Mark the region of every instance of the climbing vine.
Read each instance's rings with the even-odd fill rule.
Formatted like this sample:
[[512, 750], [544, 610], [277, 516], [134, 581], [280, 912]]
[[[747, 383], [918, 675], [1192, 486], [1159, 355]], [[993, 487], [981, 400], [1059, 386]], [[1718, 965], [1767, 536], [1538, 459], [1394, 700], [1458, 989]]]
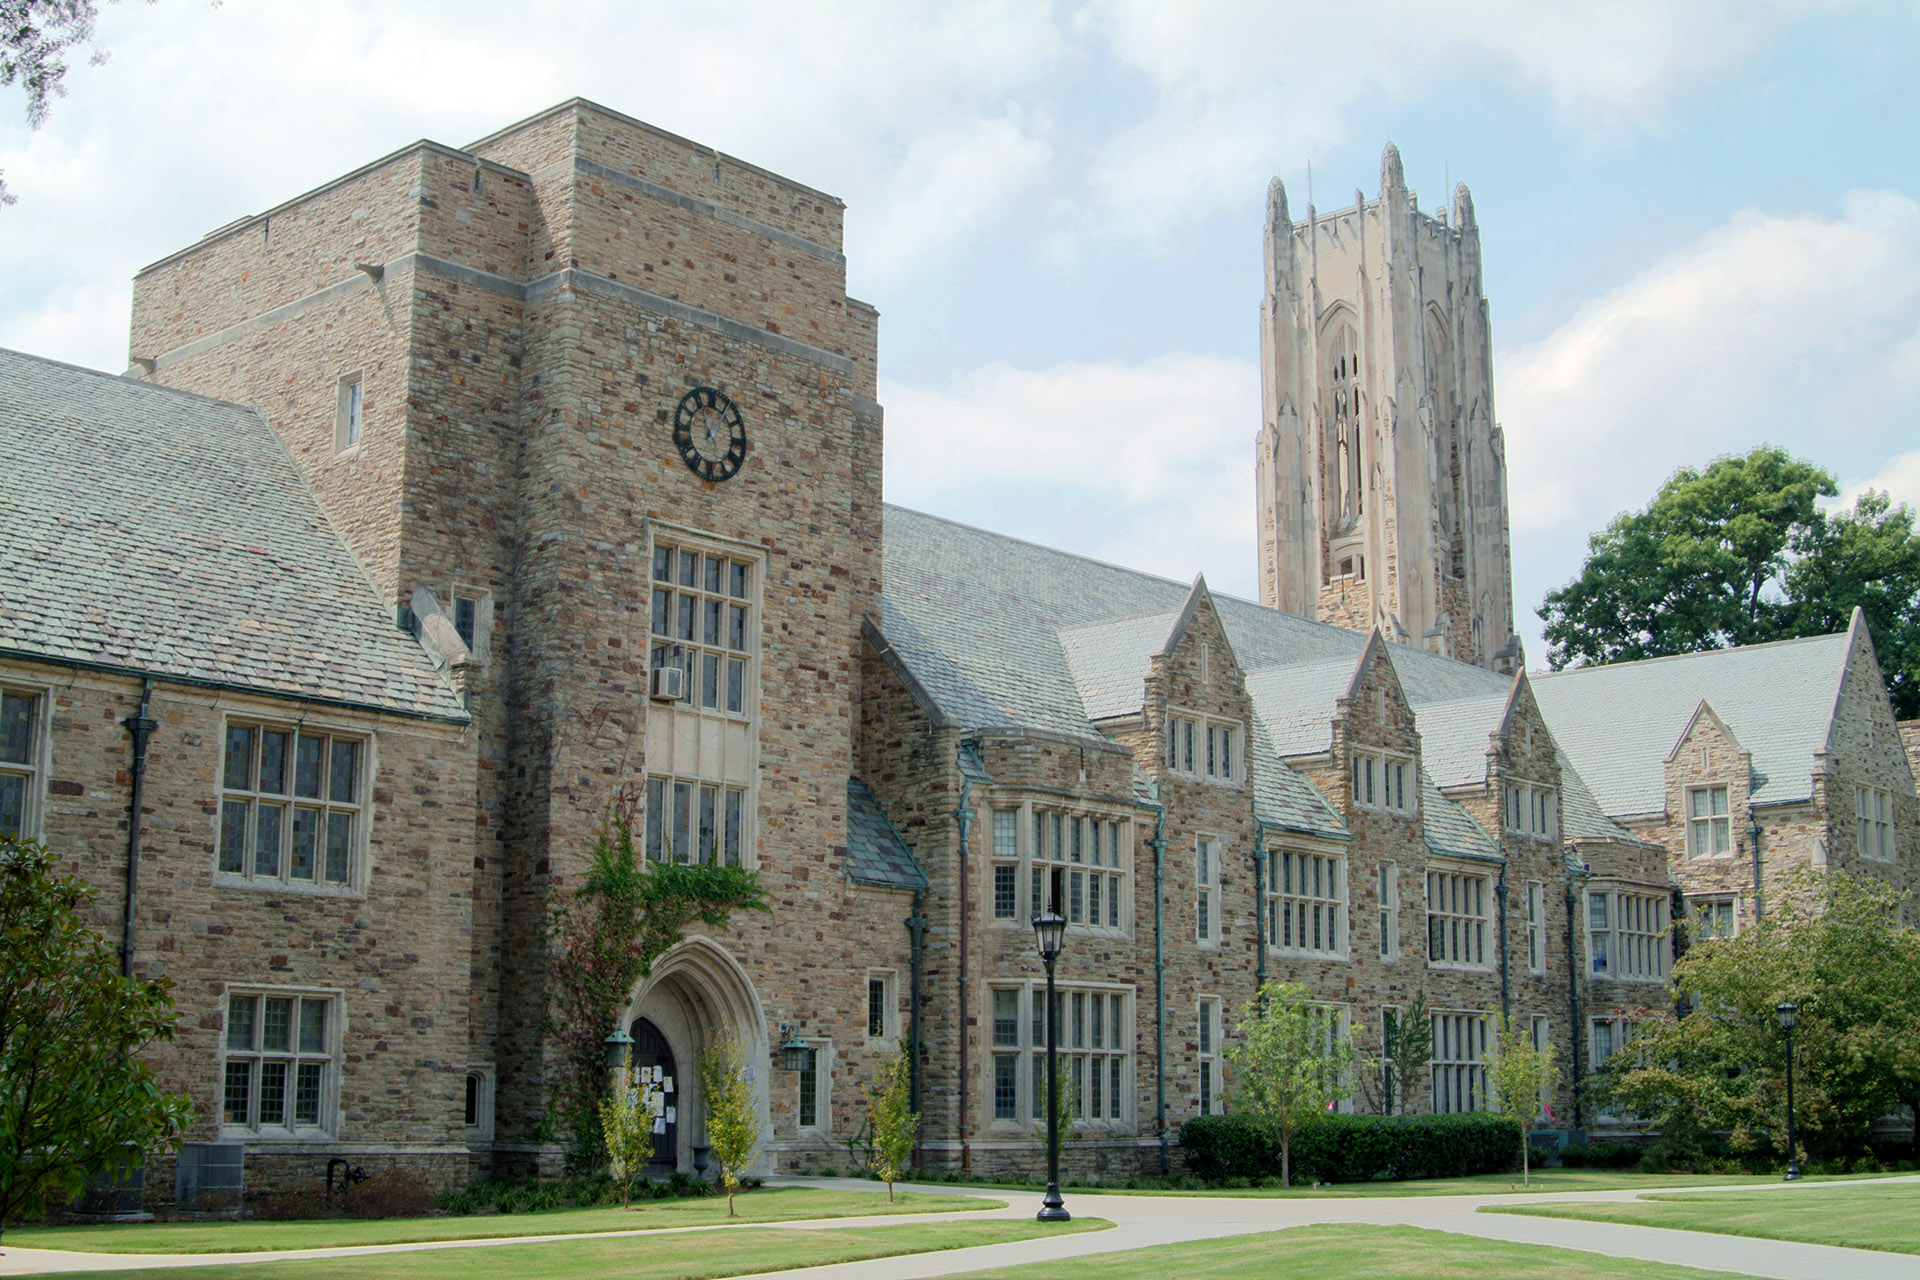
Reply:
[[735, 910], [770, 910], [752, 871], [711, 863], [677, 863], [669, 852], [664, 862], [640, 858], [633, 837], [633, 802], [625, 797], [609, 807], [580, 887], [552, 913], [549, 935], [553, 966], [553, 999], [548, 1019], [560, 1056], [549, 1101], [549, 1128], [572, 1142], [571, 1163], [582, 1166], [596, 1162], [600, 1141], [597, 1104], [606, 1087], [605, 1037], [613, 1031], [635, 984], [697, 924], [724, 929]]

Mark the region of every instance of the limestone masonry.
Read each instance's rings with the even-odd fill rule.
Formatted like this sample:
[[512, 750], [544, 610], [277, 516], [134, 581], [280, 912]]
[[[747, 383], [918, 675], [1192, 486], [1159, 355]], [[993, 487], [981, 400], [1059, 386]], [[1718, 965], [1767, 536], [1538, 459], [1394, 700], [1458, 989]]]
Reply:
[[[1065, 1153], [1072, 1166], [1123, 1174], [1178, 1166], [1178, 1126], [1230, 1097], [1224, 1054], [1260, 981], [1300, 981], [1365, 1056], [1421, 997], [1436, 1037], [1432, 1064], [1398, 1100], [1414, 1112], [1486, 1107], [1485, 1050], [1501, 1019], [1518, 1018], [1571, 1065], [1548, 1128], [1600, 1127], [1577, 1085], [1657, 1003], [1677, 948], [1751, 923], [1792, 866], [1844, 866], [1918, 889], [1912, 726], [1895, 725], [1865, 626], [1821, 639], [1530, 678], [1514, 637], [1504, 471], [1473, 204], [1462, 186], [1448, 215], [1420, 214], [1389, 148], [1378, 200], [1293, 223], [1281, 188], [1270, 191], [1258, 480], [1260, 605], [883, 504], [876, 309], [846, 295], [841, 201], [580, 99], [460, 149], [422, 141], [180, 250], [135, 277], [130, 370], [121, 378], [0, 352], [0, 502], [41, 515], [0, 539], [11, 599], [0, 624], [0, 828], [44, 839], [99, 888], [98, 922], [145, 973], [174, 979], [182, 1032], [156, 1059], [198, 1108], [186, 1162], [235, 1143], [252, 1192], [318, 1184], [331, 1159], [412, 1169], [437, 1184], [562, 1167], [550, 1126], [549, 930], [612, 806], [630, 808], [648, 856], [748, 866], [773, 906], [687, 940], [632, 991], [620, 1025], [673, 1088], [655, 1170], [710, 1170], [694, 1057], [723, 1028], [745, 1045], [765, 1126], [761, 1171], [848, 1169], [876, 1056], [911, 1046], [926, 1166], [1029, 1173], [1039, 1161], [1046, 1018], [1030, 920], [1051, 903], [1071, 921], [1059, 969], [1061, 1050], [1083, 1113]], [[129, 822], [129, 777], [144, 752], [145, 802]]]

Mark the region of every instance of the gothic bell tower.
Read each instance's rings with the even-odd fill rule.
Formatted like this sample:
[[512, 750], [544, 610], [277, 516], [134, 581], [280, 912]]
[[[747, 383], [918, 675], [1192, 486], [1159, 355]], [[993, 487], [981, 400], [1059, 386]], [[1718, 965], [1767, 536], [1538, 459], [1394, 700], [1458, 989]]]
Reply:
[[1480, 241], [1469, 190], [1458, 185], [1451, 208], [1423, 214], [1406, 184], [1399, 152], [1389, 143], [1383, 155], [1379, 198], [1369, 201], [1357, 190], [1352, 207], [1292, 222], [1281, 180], [1271, 182], [1265, 233], [1265, 292], [1261, 313], [1264, 424], [1256, 441], [1261, 602], [1293, 614], [1363, 630], [1377, 626], [1393, 641], [1502, 671], [1518, 669], [1523, 658], [1514, 632], [1504, 445], [1494, 414], [1488, 311], [1482, 290]]

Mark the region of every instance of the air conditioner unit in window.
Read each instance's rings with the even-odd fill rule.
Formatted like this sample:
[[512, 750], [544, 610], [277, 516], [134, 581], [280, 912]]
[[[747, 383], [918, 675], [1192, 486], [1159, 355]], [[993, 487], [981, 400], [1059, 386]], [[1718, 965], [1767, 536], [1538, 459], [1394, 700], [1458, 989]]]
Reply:
[[684, 695], [685, 672], [679, 667], [675, 666], [657, 667], [651, 672], [650, 695], [652, 699], [666, 701], [680, 701]]

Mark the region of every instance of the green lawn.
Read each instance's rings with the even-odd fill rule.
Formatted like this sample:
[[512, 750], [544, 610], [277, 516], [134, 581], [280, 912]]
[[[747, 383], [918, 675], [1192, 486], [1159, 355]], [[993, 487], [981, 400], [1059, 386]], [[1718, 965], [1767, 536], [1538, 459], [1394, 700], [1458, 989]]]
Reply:
[[[1046, 1280], [1312, 1280], [1546, 1280], [1736, 1280], [1729, 1274], [1405, 1227], [1316, 1226], [1207, 1242], [1185, 1243], [1049, 1263], [1044, 1271]], [[954, 1280], [1032, 1280], [1033, 1270], [1018, 1267], [969, 1273]]]
[[[1330, 1184], [1318, 1188], [1297, 1186], [1284, 1190], [1273, 1184], [1257, 1189], [1164, 1190], [1145, 1187], [1135, 1190], [1111, 1186], [1065, 1186], [1062, 1193], [1068, 1197], [1109, 1194], [1214, 1197], [1274, 1197], [1321, 1198], [1407, 1196], [1480, 1195], [1584, 1191], [1698, 1189], [1775, 1183], [1778, 1176], [1661, 1174], [1645, 1174], [1634, 1171], [1550, 1168], [1534, 1170], [1530, 1189], [1523, 1186], [1519, 1172], [1448, 1179]], [[975, 1185], [1001, 1192], [1016, 1200], [1022, 1194], [1040, 1195], [1040, 1189], [995, 1183]], [[1847, 1175], [1842, 1178], [1807, 1179], [1811, 1181], [1848, 1181], [1885, 1175]]]
[[1888, 1186], [1711, 1194], [1696, 1193], [1668, 1195], [1632, 1202], [1565, 1205], [1501, 1206], [1483, 1211], [1578, 1219], [1920, 1254], [1920, 1183]]
[[[17, 1228], [6, 1233], [1, 1245], [107, 1253], [212, 1253], [290, 1250], [425, 1241], [587, 1233], [727, 1223], [727, 1199], [719, 1197], [639, 1201], [629, 1211], [616, 1208], [557, 1210], [519, 1214], [373, 1220], [334, 1220], [267, 1222], [205, 1221]], [[1003, 1201], [961, 1196], [902, 1194], [890, 1205], [884, 1193], [822, 1191], [805, 1188], [770, 1188], [741, 1193], [736, 1199], [737, 1222], [759, 1223], [890, 1214], [1003, 1208]]]
[[[665, 1236], [589, 1236], [554, 1242], [437, 1249], [356, 1256], [192, 1267], [186, 1280], [578, 1280], [582, 1277], [618, 1276], [622, 1280], [693, 1280], [1019, 1241], [1040, 1235], [1103, 1229], [1112, 1225], [1096, 1218], [1052, 1225], [1020, 1220], [807, 1230], [762, 1228]], [[61, 1280], [126, 1280], [127, 1271], [62, 1273]]]

